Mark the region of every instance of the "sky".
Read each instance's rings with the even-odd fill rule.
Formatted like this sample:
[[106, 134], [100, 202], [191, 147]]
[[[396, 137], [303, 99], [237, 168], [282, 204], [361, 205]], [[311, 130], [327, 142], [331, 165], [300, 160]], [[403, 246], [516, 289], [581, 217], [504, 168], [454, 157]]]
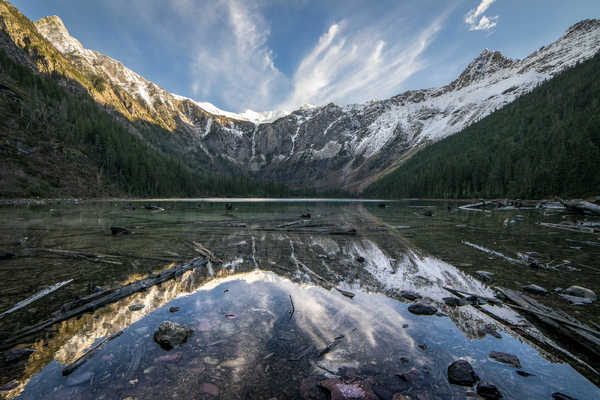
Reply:
[[70, 32], [86, 47], [108, 55], [168, 91], [200, 101], [208, 101], [222, 109], [235, 112], [277, 110], [293, 110], [304, 104], [322, 105], [331, 102], [339, 104], [360, 103], [376, 99], [383, 99], [411, 90], [442, 86], [454, 80], [466, 66], [486, 48], [500, 51], [510, 58], [523, 58], [537, 49], [558, 39], [568, 27], [585, 18], [600, 18], [600, 0], [232, 0], [9, 0], [22, 12], [33, 21], [48, 15], [59, 15]]

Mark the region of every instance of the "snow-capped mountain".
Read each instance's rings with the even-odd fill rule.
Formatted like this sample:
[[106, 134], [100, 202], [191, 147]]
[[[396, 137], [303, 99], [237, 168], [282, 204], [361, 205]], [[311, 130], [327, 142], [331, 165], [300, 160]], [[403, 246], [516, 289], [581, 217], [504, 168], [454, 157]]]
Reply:
[[504, 57], [500, 52], [485, 50], [471, 62], [456, 80], [441, 88], [409, 91], [385, 100], [362, 104], [341, 106], [333, 104], [318, 107], [310, 106], [291, 112], [271, 112], [259, 113], [249, 110], [240, 114], [223, 111], [209, 103], [199, 102], [167, 92], [106, 55], [85, 48], [70, 35], [60, 18], [53, 16], [41, 19], [36, 24], [37, 30], [81, 71], [103, 76], [112, 87], [117, 87], [129, 94], [155, 121], [178, 135], [165, 135], [161, 146], [180, 156], [191, 166], [224, 172], [231, 171], [233, 165], [260, 178], [283, 182], [296, 187], [341, 188], [358, 191], [383, 174], [391, 170], [421, 147], [455, 133], [495, 111], [565, 69], [590, 58], [600, 50], [600, 20], [584, 20], [571, 27], [555, 42], [534, 52], [523, 60], [514, 60]]

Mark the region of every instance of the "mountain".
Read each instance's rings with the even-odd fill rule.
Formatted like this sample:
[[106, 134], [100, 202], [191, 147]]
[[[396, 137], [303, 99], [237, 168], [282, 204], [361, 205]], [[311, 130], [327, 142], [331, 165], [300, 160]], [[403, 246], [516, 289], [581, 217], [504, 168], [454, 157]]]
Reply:
[[368, 187], [364, 194], [377, 197], [405, 198], [410, 197], [451, 198], [509, 197], [514, 198], [539, 198], [551, 196], [566, 197], [596, 195], [600, 184], [600, 171], [597, 166], [600, 156], [600, 65], [600, 53], [592, 58], [564, 71], [514, 102], [460, 132], [430, 146], [417, 154], [399, 168]]
[[6, 1], [0, 2], [0, 197], [67, 197], [74, 196], [95, 197], [136, 195], [141, 196], [177, 196], [244, 195], [281, 196], [289, 193], [283, 185], [259, 184], [243, 176], [227, 177], [191, 170], [181, 161], [151, 145], [144, 138], [148, 131], [170, 135], [168, 130], [155, 122], [149, 111], [130, 99], [124, 90], [109, 85], [103, 77], [92, 73], [71, 62], [40, 34], [35, 26]]
[[150, 139], [159, 147], [179, 155], [193, 168], [211, 168], [225, 173], [231, 169], [250, 171], [256, 178], [284, 182], [296, 187], [338, 188], [359, 191], [383, 174], [392, 170], [418, 149], [458, 132], [516, 99], [563, 70], [592, 57], [600, 48], [600, 20], [586, 20], [571, 27], [555, 42], [534, 52], [523, 60], [514, 60], [504, 57], [500, 52], [485, 50], [469, 64], [456, 80], [441, 88], [405, 92], [386, 100], [346, 106], [331, 104], [319, 107], [308, 107], [289, 113], [269, 113], [261, 115], [249, 111], [245, 114], [227, 113], [208, 103], [202, 103], [168, 93], [109, 57], [85, 48], [70, 35], [60, 19], [54, 15], [36, 22], [36, 27], [60, 52], [82, 71], [103, 76], [111, 85], [128, 93], [156, 121], [177, 134], [167, 137]]
[[[175, 157], [195, 171], [207, 171], [237, 176], [242, 172], [260, 180], [281, 182], [297, 188], [342, 189], [357, 192], [397, 167], [422, 148], [460, 131], [508, 104], [564, 70], [590, 58], [600, 49], [600, 20], [585, 20], [571, 27], [555, 42], [534, 52], [523, 60], [512, 60], [495, 51], [485, 50], [469, 64], [456, 80], [440, 88], [409, 91], [385, 100], [351, 105], [306, 106], [292, 112], [275, 112], [258, 113], [249, 110], [240, 114], [225, 112], [209, 103], [199, 102], [170, 93], [125, 67], [122, 63], [98, 52], [87, 49], [71, 35], [58, 16], [44, 17], [35, 23], [35, 28], [52, 46], [57, 54], [72, 66], [74, 79], [81, 83], [94, 99], [127, 124], [128, 129], [162, 153]], [[23, 43], [15, 32], [8, 34], [14, 43]]]

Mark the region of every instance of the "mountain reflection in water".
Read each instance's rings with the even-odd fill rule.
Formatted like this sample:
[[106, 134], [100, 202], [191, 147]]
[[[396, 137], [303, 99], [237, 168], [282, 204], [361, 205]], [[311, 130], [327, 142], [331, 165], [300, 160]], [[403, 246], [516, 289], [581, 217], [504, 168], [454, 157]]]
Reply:
[[[266, 224], [250, 221], [207, 228], [201, 242], [221, 258], [222, 264], [213, 263], [96, 311], [62, 323], [54, 335], [35, 344], [35, 353], [28, 359], [20, 386], [7, 393], [8, 398], [152, 399], [174, 398], [328, 398], [317, 385], [320, 380], [337, 375], [355, 375], [368, 378], [379, 397], [390, 398], [397, 392], [424, 398], [463, 398], [473, 389], [449, 384], [445, 373], [449, 364], [460, 357], [469, 360], [482, 380], [498, 385], [505, 398], [548, 398], [558, 390], [580, 399], [600, 397], [600, 390], [567, 364], [557, 362], [556, 357], [507, 333], [502, 325], [471, 306], [450, 309], [441, 299], [450, 296], [445, 286], [488, 297], [494, 294], [487, 286], [453, 266], [421, 250], [399, 232], [389, 228], [360, 205], [323, 210], [319, 220], [325, 224], [362, 227], [357, 236], [259, 230]], [[163, 320], [174, 321], [195, 330], [186, 343], [168, 352], [160, 348], [151, 337]], [[410, 303], [400, 296], [402, 290], [417, 292], [444, 314], [429, 316], [415, 316], [406, 310]], [[62, 377], [62, 366], [71, 363], [99, 339], [123, 330], [123, 335], [107, 343], [71, 375]], [[517, 375], [514, 368], [487, 359], [491, 350], [518, 355], [524, 370], [536, 374], [527, 378]], [[506, 319], [517, 322], [521, 318], [507, 307], [500, 312]], [[335, 288], [355, 294], [351, 299]], [[411, 379], [399, 379], [398, 374], [407, 374]], [[168, 312], [174, 306], [181, 308], [179, 312]], [[144, 306], [132, 312], [130, 306]], [[322, 351], [335, 342], [329, 352]]]

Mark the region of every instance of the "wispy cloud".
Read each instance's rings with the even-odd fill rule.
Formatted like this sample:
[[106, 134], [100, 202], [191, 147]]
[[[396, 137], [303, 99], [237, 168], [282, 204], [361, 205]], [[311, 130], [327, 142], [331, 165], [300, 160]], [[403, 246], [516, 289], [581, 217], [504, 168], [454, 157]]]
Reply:
[[[275, 98], [282, 95], [282, 89], [287, 86], [287, 79], [275, 66], [272, 52], [267, 45], [267, 40], [270, 33], [268, 25], [256, 7], [251, 6], [251, 2], [232, 0], [221, 0], [211, 5], [213, 13], [209, 20], [202, 21], [205, 27], [199, 27], [194, 35], [198, 45], [193, 45], [192, 78], [192, 87], [194, 96], [200, 99], [217, 98], [220, 106], [239, 110], [245, 108], [265, 109], [270, 106]], [[198, 6], [191, 2], [185, 3], [173, 0], [180, 11], [188, 17], [198, 12]], [[205, 6], [201, 8], [200, 13], [204, 13]]]
[[332, 101], [341, 104], [362, 102], [375, 98], [384, 98], [400, 93], [404, 81], [426, 66], [422, 55], [434, 40], [450, 10], [423, 25], [411, 22], [402, 3], [389, 9], [386, 17], [369, 18], [350, 12], [329, 25], [312, 47], [308, 48], [292, 72], [286, 75], [277, 67], [275, 54], [269, 46], [271, 32], [270, 23], [264, 16], [265, 7], [270, 1], [214, 0], [210, 7], [200, 6], [196, 0], [169, 0], [167, 10], [162, 0], [131, 0], [128, 6], [139, 10], [140, 19], [156, 34], [156, 40], [169, 43], [185, 56], [175, 62], [187, 65], [189, 75], [181, 78], [189, 80], [189, 91], [197, 101], [209, 101], [221, 108], [239, 112], [249, 109], [260, 111], [277, 109], [292, 110], [306, 103], [321, 105]]
[[469, 25], [469, 30], [473, 31], [480, 30], [489, 30], [493, 28], [497, 25], [497, 21], [499, 16], [490, 17], [483, 15], [486, 11], [496, 0], [481, 0], [481, 2], [477, 8], [472, 8], [467, 14], [465, 18], [465, 23]]
[[281, 107], [288, 109], [303, 103], [322, 104], [332, 101], [341, 103], [360, 102], [375, 98], [382, 98], [397, 94], [402, 83], [408, 78], [423, 67], [420, 57], [433, 40], [437, 32], [441, 29], [443, 17], [440, 17], [416, 35], [391, 42], [386, 40], [390, 36], [379, 30], [380, 24], [358, 30], [348, 20], [331, 25], [327, 32], [322, 35], [315, 46], [302, 60], [292, 79], [292, 91]]

